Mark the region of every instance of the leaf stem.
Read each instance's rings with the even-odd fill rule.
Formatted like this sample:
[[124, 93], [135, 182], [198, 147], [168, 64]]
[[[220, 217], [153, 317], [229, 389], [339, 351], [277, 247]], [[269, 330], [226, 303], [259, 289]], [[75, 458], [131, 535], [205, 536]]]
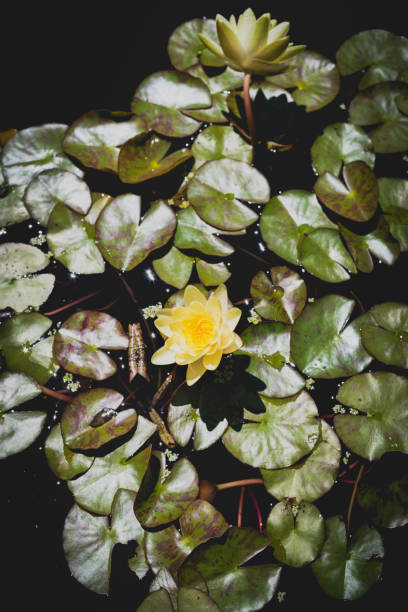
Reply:
[[60, 393], [60, 392], [49, 389], [49, 388], [42, 385], [39, 385], [41, 388], [44, 394], [64, 402], [69, 402], [72, 400], [72, 396], [68, 395], [64, 395], [66, 394], [64, 392]]
[[350, 500], [347, 516], [347, 531], [349, 531], [350, 527], [351, 516], [352, 510], [356, 495], [358, 487], [359, 482], [361, 478], [364, 469], [364, 465], [363, 463], [360, 467], [354, 486]]
[[44, 313], [44, 316], [50, 316], [56, 314], [74, 306], [100, 293], [101, 291], [102, 290], [97, 290], [70, 303], [51, 311]]
[[249, 488], [249, 493], [251, 497], [254, 504], [258, 519], [258, 526], [261, 534], [263, 530], [263, 526], [262, 517], [259, 505], [257, 500], [256, 497], [253, 492]]
[[241, 486], [257, 484], [262, 484], [263, 486], [264, 482], [263, 479], [259, 478], [255, 478], [251, 479], [247, 479], [218, 484], [216, 486], [218, 490], [221, 490], [234, 487]]
[[357, 295], [351, 290], [348, 292], [354, 297], [358, 304], [360, 308], [362, 314], [364, 314], [366, 312], [362, 304], [362, 303]]
[[255, 259], [259, 261], [265, 265], [269, 267], [272, 265], [271, 263], [261, 257], [242, 247], [237, 245], [236, 248], [237, 248], [243, 252], [244, 252]]
[[245, 491], [245, 486], [243, 486], [240, 491], [239, 504], [238, 508], [237, 521], [237, 527], [240, 528], [242, 524], [242, 515], [243, 503]]
[[255, 142], [255, 126], [250, 96], [250, 90], [251, 74], [245, 72], [243, 84], [244, 102], [245, 110], [247, 121], [252, 143], [253, 146]]

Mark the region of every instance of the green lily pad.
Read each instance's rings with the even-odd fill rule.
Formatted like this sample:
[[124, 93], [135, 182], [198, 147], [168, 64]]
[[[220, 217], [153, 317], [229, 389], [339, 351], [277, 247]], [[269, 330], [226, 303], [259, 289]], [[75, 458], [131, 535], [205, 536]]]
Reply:
[[184, 288], [188, 282], [190, 278], [194, 264], [194, 258], [190, 257], [180, 251], [175, 247], [173, 245], [169, 252], [161, 258], [153, 261], [153, 268], [157, 275], [162, 281], [179, 289]]
[[207, 223], [224, 230], [233, 231], [245, 228], [257, 220], [258, 215], [238, 200], [243, 200], [260, 203], [266, 203], [269, 199], [269, 185], [265, 177], [253, 167], [241, 161], [224, 158], [207, 162], [198, 169], [187, 188], [187, 196], [198, 215]]
[[103, 258], [96, 244], [93, 236], [93, 232], [87, 225], [83, 217], [69, 208], [62, 204], [56, 204], [53, 209], [49, 217], [47, 235], [48, 244], [55, 258], [68, 268], [71, 272], [81, 274], [98, 274], [104, 272], [105, 266]]
[[189, 612], [194, 609], [197, 612], [220, 612], [220, 609], [216, 603], [205, 593], [198, 589], [183, 587], [178, 592], [178, 612]]
[[321, 436], [311, 453], [301, 462], [293, 466], [277, 470], [260, 470], [267, 491], [274, 497], [280, 500], [284, 498], [294, 498], [298, 501], [312, 502], [319, 498], [332, 488], [336, 480], [341, 453], [341, 446], [338, 438], [334, 431], [326, 422], [321, 421]]
[[139, 183], [156, 177], [165, 174], [192, 157], [192, 151], [185, 147], [170, 154], [166, 155], [171, 145], [171, 142], [156, 135], [151, 135], [146, 141], [141, 143], [139, 137], [128, 141], [121, 147], [118, 162], [118, 170], [120, 180], [125, 183]]
[[156, 573], [164, 567], [174, 574], [191, 552], [201, 544], [213, 538], [221, 537], [229, 527], [221, 514], [211, 504], [203, 500], [199, 499], [190, 503], [179, 519], [180, 533], [174, 525], [163, 530], [154, 532], [146, 532], [144, 544], [147, 559], [152, 570]]
[[[25, 184], [18, 186], [9, 186], [7, 195], [0, 199], [0, 227], [4, 227], [10, 225], [22, 222], [29, 219], [30, 215], [25, 206], [23, 201], [23, 197], [26, 186]], [[1, 177], [1, 169], [0, 171], [0, 179]]]
[[321, 588], [332, 597], [343, 600], [354, 600], [365, 594], [377, 581], [382, 571], [382, 559], [384, 552], [382, 540], [379, 532], [365, 524], [360, 527], [353, 536], [349, 543], [344, 523], [340, 515], [326, 519], [326, 540], [323, 546], [320, 556], [311, 566], [314, 574]]
[[102, 312], [85, 310], [77, 312], [69, 317], [59, 329], [54, 338], [54, 353], [59, 364], [70, 372], [98, 380], [103, 380], [114, 374], [117, 369], [114, 361], [99, 349], [125, 350], [128, 346], [128, 337], [119, 321], [110, 315]]
[[23, 374], [5, 371], [0, 373], [0, 415], [5, 412], [38, 396], [41, 392], [41, 387], [31, 378]]
[[136, 554], [128, 560], [129, 569], [136, 574], [136, 575], [140, 580], [146, 575], [150, 568], [146, 559], [142, 543], [139, 543], [136, 549]]
[[338, 225], [340, 233], [344, 239], [349, 250], [358, 269], [364, 272], [368, 273], [372, 271], [374, 267], [371, 255], [370, 253], [374, 254], [381, 262], [390, 265], [394, 264], [400, 253], [399, 243], [394, 240], [390, 234], [388, 224], [384, 217], [380, 217], [377, 228], [369, 234], [363, 235], [356, 234], [339, 223]]
[[242, 86], [244, 74], [236, 71], [228, 67], [221, 73], [210, 78], [199, 63], [187, 69], [189, 74], [203, 81], [210, 91], [212, 104], [210, 108], [195, 110], [188, 110], [184, 113], [197, 120], [209, 123], [226, 123], [226, 117], [225, 113], [228, 113], [228, 100], [230, 95], [230, 90]]
[[41, 433], [45, 421], [47, 417], [47, 413], [40, 411], [22, 411], [0, 414], [0, 459], [19, 453], [29, 447]]
[[273, 399], [263, 398], [266, 409], [266, 413], [255, 415], [245, 410], [244, 416], [247, 421], [239, 432], [235, 431], [230, 427], [226, 432], [222, 439], [225, 446], [232, 455], [242, 462], [251, 466], [269, 469], [277, 469], [290, 466], [312, 451], [319, 437], [320, 427], [316, 405], [310, 396], [303, 391], [295, 396], [282, 399]]
[[47, 300], [54, 286], [55, 278], [53, 274], [30, 275], [46, 267], [49, 263], [49, 257], [39, 249], [28, 244], [11, 242], [0, 244], [0, 310], [9, 307], [18, 312], [22, 312], [30, 306], [38, 307]]
[[91, 206], [92, 203], [90, 191], [86, 183], [80, 178], [71, 172], [59, 169], [46, 170], [35, 176], [26, 189], [24, 196], [24, 203], [33, 218], [40, 222], [42, 225], [46, 226], [51, 212], [56, 204], [64, 204], [74, 211], [80, 214], [86, 214]]
[[408, 391], [408, 381], [404, 378], [388, 372], [377, 372], [355, 376], [345, 382], [339, 391], [337, 398], [340, 403], [353, 408], [365, 414], [353, 415], [335, 415], [334, 422], [336, 431], [343, 442], [351, 451], [371, 461], [378, 459], [386, 452], [399, 451], [408, 454], [408, 409], [407, 405]]
[[65, 444], [72, 449], [78, 449], [85, 450], [99, 447], [109, 441], [125, 434], [135, 426], [137, 421], [137, 412], [133, 409], [117, 411], [123, 400], [123, 396], [115, 390], [101, 387], [95, 389], [91, 389], [76, 395], [72, 402], [66, 406], [61, 418], [61, 431]]
[[251, 164], [253, 155], [252, 146], [245, 141], [231, 126], [210, 126], [202, 131], [197, 137], [192, 147], [192, 152], [195, 159], [194, 169], [197, 169], [209, 160], [227, 158]]
[[163, 567], [157, 572], [151, 584], [149, 590], [151, 593], [163, 588], [167, 591], [170, 596], [173, 606], [177, 607], [177, 598], [178, 586], [171, 572], [167, 568]]
[[367, 133], [371, 139], [376, 153], [389, 153], [404, 152], [408, 147], [408, 117], [402, 114], [398, 106], [398, 100], [407, 98], [408, 92], [408, 84], [396, 83], [380, 83], [369, 90], [359, 94], [353, 99], [349, 107], [349, 114], [350, 122], [356, 125], [367, 126], [377, 125]]
[[367, 351], [378, 360], [389, 365], [393, 365], [403, 368], [408, 368], [408, 306], [393, 302], [377, 305], [370, 309], [370, 313], [376, 320], [372, 323], [366, 323], [361, 326], [361, 335], [363, 344]]
[[291, 505], [286, 501], [281, 501], [273, 507], [267, 519], [266, 530], [268, 536], [274, 549], [274, 556], [280, 562], [293, 567], [301, 567], [313, 561], [321, 549], [325, 537], [324, 520], [317, 507], [307, 502], [303, 502], [296, 506], [296, 512], [292, 511]]
[[132, 112], [152, 130], [165, 136], [176, 137], [184, 137], [195, 133], [199, 128], [201, 123], [186, 115], [183, 111], [211, 107], [211, 96], [209, 90], [202, 81], [182, 72], [168, 70], [155, 73], [145, 78], [136, 90], [131, 105]]
[[177, 214], [177, 227], [174, 239], [175, 246], [179, 248], [188, 248], [195, 249], [207, 255], [222, 256], [227, 256], [233, 253], [234, 249], [230, 244], [219, 238], [219, 234], [228, 234], [228, 232], [224, 232], [204, 222], [197, 214], [191, 205], [183, 210], [179, 210]]
[[100, 248], [106, 260], [114, 267], [124, 272], [132, 269], [146, 259], [151, 252], [163, 246], [172, 238], [176, 225], [176, 217], [171, 208], [161, 200], [152, 203], [140, 224], [141, 206], [140, 197], [132, 194], [124, 194], [114, 198], [103, 210], [96, 221], [96, 237]]
[[92, 201], [92, 205], [88, 213], [85, 218], [85, 222], [87, 223], [88, 227], [94, 227], [96, 223], [97, 219], [102, 211], [108, 203], [112, 201], [113, 197], [102, 193], [91, 193]]
[[293, 264], [299, 264], [298, 248], [305, 235], [318, 228], [328, 228], [335, 229], [336, 227], [324, 213], [316, 197], [313, 193], [303, 190], [290, 190], [272, 198], [262, 213], [260, 223], [261, 234], [269, 249]]
[[375, 155], [372, 150], [372, 142], [363, 129], [348, 123], [336, 123], [326, 127], [321, 135], [315, 140], [311, 148], [311, 155], [314, 168], [319, 175], [328, 172], [337, 177], [338, 177], [343, 164], [348, 164], [358, 160], [364, 162], [373, 170], [375, 159]]
[[120, 147], [127, 141], [139, 135], [147, 133], [143, 119], [129, 112], [100, 110], [92, 110], [79, 117], [67, 130], [63, 143], [64, 151], [77, 159], [85, 166], [108, 172], [117, 172]]
[[63, 545], [65, 557], [72, 575], [85, 587], [99, 594], [109, 594], [109, 585], [112, 553], [114, 546], [118, 543], [126, 543], [137, 538], [141, 529], [132, 510], [135, 492], [120, 489], [116, 494], [112, 509], [112, 519], [110, 524], [106, 516], [95, 516], [87, 512], [76, 504], [70, 510], [65, 521], [63, 533]]
[[170, 60], [173, 66], [178, 70], [185, 70], [196, 64], [200, 61], [207, 66], [221, 66], [226, 65], [224, 61], [209, 50], [201, 40], [199, 34], [201, 33], [215, 42], [217, 41], [217, 37], [215, 20], [211, 19], [201, 19], [197, 18], [184, 23], [175, 29], [169, 39], [167, 48]]
[[189, 577], [189, 583], [185, 582], [184, 586], [200, 588], [202, 578], [206, 581], [210, 597], [214, 600], [221, 610], [248, 612], [261, 609], [265, 604], [271, 600], [278, 584], [281, 568], [275, 564], [255, 565], [240, 567], [269, 545], [267, 538], [252, 529], [231, 527], [227, 533], [225, 544], [209, 543], [193, 552], [183, 567], [196, 569], [202, 577], [193, 578], [193, 572]]
[[52, 324], [52, 320], [38, 313], [23, 313], [4, 321], [0, 327], [0, 348], [3, 349], [11, 347], [16, 347], [33, 344], [44, 334], [48, 331]]
[[48, 465], [54, 474], [59, 478], [63, 480], [68, 480], [88, 470], [92, 465], [94, 458], [83, 454], [74, 452], [64, 444], [60, 423], [52, 428], [45, 442], [44, 449]]
[[398, 240], [402, 251], [408, 251], [408, 180], [393, 178], [381, 178], [378, 180], [379, 190], [379, 202], [389, 224], [390, 233]]
[[144, 600], [141, 605], [137, 608], [137, 612], [155, 612], [159, 610], [162, 612], [174, 612], [174, 610], [170, 596], [168, 592], [164, 588], [160, 588], [160, 589], [149, 594]]
[[160, 469], [156, 482], [150, 467], [145, 477], [140, 491], [136, 499], [134, 510], [137, 518], [144, 527], [155, 527], [177, 519], [198, 495], [198, 475], [193, 465], [185, 458], [178, 460], [173, 466], [169, 475], [165, 476], [165, 455], [159, 454]]
[[290, 70], [270, 77], [266, 77], [267, 81], [275, 85], [285, 88], [296, 88], [291, 93], [296, 104], [305, 106], [307, 112], [315, 111], [329, 104], [338, 94], [340, 87], [340, 76], [335, 64], [320, 54], [312, 51], [305, 51], [300, 53], [290, 60]]
[[348, 376], [359, 373], [372, 361], [372, 357], [366, 352], [361, 343], [360, 332], [361, 324], [372, 320], [368, 313], [359, 317], [347, 326], [348, 320], [355, 305], [354, 301], [338, 295], [329, 295], [317, 300], [312, 304], [308, 304], [293, 325], [291, 339], [291, 353], [296, 364], [303, 373], [314, 378], [334, 378]]
[[137, 428], [131, 439], [108, 454], [102, 457], [96, 457], [93, 464], [86, 473], [74, 480], [68, 482], [68, 486], [77, 503], [90, 512], [107, 515], [111, 513], [113, 501], [116, 493], [121, 488], [136, 492], [138, 491], [151, 456], [151, 445], [147, 446], [143, 451], [136, 453], [156, 430], [156, 425], [139, 415]]
[[299, 255], [301, 262], [308, 272], [327, 282], [342, 282], [350, 278], [349, 272], [356, 273], [357, 271], [353, 259], [345, 248], [342, 242], [338, 231], [326, 228], [322, 228], [316, 230], [305, 236], [300, 244], [299, 251]]
[[47, 124], [40, 126], [32, 127], [19, 131], [5, 145], [2, 152], [2, 165], [3, 171], [9, 185], [26, 185], [40, 172], [53, 168], [58, 168], [72, 172], [79, 176], [83, 175], [82, 171], [74, 165], [64, 153], [62, 147], [62, 142], [67, 126], [63, 124]]
[[196, 267], [198, 276], [201, 283], [205, 286], [215, 286], [226, 282], [232, 276], [228, 269], [224, 262], [222, 262], [211, 264], [201, 259], [196, 259]]
[[407, 39], [384, 30], [374, 29], [361, 32], [350, 37], [339, 48], [336, 55], [337, 66], [342, 75], [349, 75], [365, 69], [365, 73], [359, 84], [359, 89], [364, 89], [381, 82], [399, 80], [399, 76], [408, 63], [408, 43]]
[[255, 326], [250, 326], [240, 335], [244, 345], [236, 353], [250, 356], [250, 363], [247, 371], [260, 379], [266, 384], [266, 388], [261, 392], [264, 397], [286, 397], [297, 393], [304, 385], [304, 379], [297, 371], [285, 362], [290, 362], [290, 329], [286, 324], [263, 322]]
[[406, 474], [396, 478], [394, 474], [390, 473], [383, 475], [379, 474], [381, 463], [374, 465], [372, 470], [360, 481], [357, 496], [357, 500], [364, 513], [368, 515], [371, 521], [377, 526], [389, 528], [395, 528], [403, 526], [408, 523], [408, 475]]
[[260, 271], [252, 278], [250, 289], [250, 293], [254, 301], [254, 308], [263, 318], [286, 323], [292, 324], [299, 315], [303, 309], [306, 301], [306, 286], [302, 278], [296, 273], [284, 266], [270, 268], [272, 283], [264, 272]]

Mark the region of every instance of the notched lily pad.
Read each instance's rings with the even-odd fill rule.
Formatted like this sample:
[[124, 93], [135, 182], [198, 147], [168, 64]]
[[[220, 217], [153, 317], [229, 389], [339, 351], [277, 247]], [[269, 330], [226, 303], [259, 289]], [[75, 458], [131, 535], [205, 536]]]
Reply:
[[186, 70], [199, 62], [207, 66], [221, 66], [225, 65], [223, 60], [210, 51], [201, 40], [199, 36], [201, 33], [215, 42], [217, 41], [216, 24], [214, 19], [201, 19], [197, 18], [184, 23], [176, 28], [170, 36], [167, 49], [171, 63], [178, 70]]
[[408, 306], [393, 302], [373, 306], [369, 311], [374, 319], [373, 323], [366, 323], [362, 325], [361, 330], [362, 341], [364, 346], [368, 352], [381, 362], [403, 368], [408, 368]]
[[201, 259], [196, 259], [196, 267], [198, 276], [201, 283], [205, 286], [215, 286], [226, 282], [232, 276], [228, 269], [224, 262], [215, 263], [211, 264]]
[[204, 129], [197, 137], [192, 147], [192, 152], [195, 159], [194, 169], [197, 169], [209, 160], [227, 158], [245, 162], [251, 164], [253, 155], [252, 148], [231, 126], [211, 126]]
[[299, 246], [299, 257], [301, 262], [308, 272], [327, 282], [341, 282], [349, 280], [350, 276], [348, 272], [355, 273], [357, 272], [353, 259], [345, 248], [342, 242], [338, 231], [330, 229], [322, 228], [314, 231], [304, 237]]
[[[6, 195], [0, 199], [0, 227], [4, 227], [10, 225], [19, 223], [29, 219], [30, 215], [23, 201], [23, 197], [26, 186], [25, 184], [18, 186], [8, 186], [2, 185], [2, 188], [8, 189]], [[2, 176], [0, 168], [0, 181]]]
[[29, 447], [41, 433], [44, 424], [47, 417], [47, 413], [40, 411], [22, 411], [0, 414], [0, 459], [19, 453]]
[[0, 415], [5, 412], [38, 396], [41, 392], [41, 388], [31, 377], [18, 373], [5, 371], [0, 373]]
[[50, 468], [57, 477], [64, 480], [70, 479], [88, 470], [95, 459], [83, 454], [74, 452], [64, 444], [60, 423], [52, 428], [45, 442], [44, 448], [47, 461]]
[[396, 178], [381, 178], [378, 180], [379, 188], [379, 197], [380, 205], [384, 213], [389, 226], [390, 233], [399, 243], [402, 251], [408, 251], [408, 180]]
[[263, 318], [286, 323], [292, 324], [303, 309], [306, 301], [306, 285], [299, 275], [284, 266], [270, 268], [272, 283], [264, 272], [259, 272], [252, 278], [250, 289], [250, 293], [254, 301], [254, 308]]
[[153, 267], [157, 275], [162, 281], [175, 287], [178, 289], [184, 288], [189, 280], [194, 266], [194, 258], [187, 256], [174, 246], [173, 246], [167, 254], [161, 258], [153, 261]]
[[175, 246], [179, 248], [188, 248], [195, 249], [207, 255], [222, 256], [228, 256], [234, 252], [234, 248], [222, 239], [218, 237], [221, 234], [228, 234], [228, 232], [223, 231], [208, 224], [199, 217], [192, 206], [191, 206], [177, 212], [177, 227], [174, 239]]
[[356, 234], [339, 223], [339, 230], [349, 250], [358, 269], [363, 272], [367, 273], [372, 272], [374, 267], [371, 253], [377, 257], [381, 262], [391, 266], [396, 260], [400, 253], [399, 243], [395, 241], [390, 234], [388, 223], [385, 218], [380, 216], [377, 228], [369, 234], [363, 235]]

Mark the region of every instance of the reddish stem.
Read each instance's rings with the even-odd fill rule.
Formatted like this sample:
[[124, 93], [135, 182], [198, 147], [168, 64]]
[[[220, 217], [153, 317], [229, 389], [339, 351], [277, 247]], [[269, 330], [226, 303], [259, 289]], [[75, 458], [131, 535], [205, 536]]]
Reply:
[[242, 304], [246, 304], [251, 301], [252, 301], [252, 298], [246, 298], [239, 301], [233, 303], [234, 307], [235, 306]]
[[100, 293], [101, 289], [91, 293], [78, 299], [55, 310], [44, 313], [45, 316], [50, 316], [56, 314], [74, 306], [77, 304], [82, 302]]
[[101, 307], [96, 310], [101, 311], [103, 311], [108, 309], [114, 305], [118, 300], [119, 302], [120, 296], [117, 296], [112, 302], [105, 306]]
[[242, 515], [243, 503], [245, 491], [245, 486], [241, 487], [239, 502], [237, 520], [237, 527], [240, 528], [242, 524]]
[[255, 141], [255, 126], [250, 96], [250, 87], [251, 75], [247, 73], [244, 76], [243, 86], [244, 100], [245, 111], [249, 130], [251, 139], [253, 145]]
[[364, 468], [364, 464], [363, 463], [360, 467], [357, 477], [355, 481], [349, 505], [347, 516], [347, 531], [350, 531], [351, 515], [353, 506], [357, 491], [359, 482], [362, 476]]
[[351, 290], [348, 292], [354, 297], [358, 304], [363, 315], [366, 312], [362, 304], [362, 303], [356, 294]]
[[62, 393], [52, 390], [42, 385], [39, 385], [41, 388], [44, 394], [64, 402], [69, 402], [72, 400], [72, 396], [66, 395], [62, 391]]
[[360, 460], [357, 459], [357, 460], [353, 462], [349, 467], [348, 465], [348, 470], [352, 470], [356, 465], [358, 465], [359, 462], [360, 464]]
[[320, 418], [325, 419], [329, 419], [334, 417], [336, 415], [334, 414], [331, 414], [327, 415], [320, 415]]
[[355, 480], [347, 479], [343, 479], [341, 482], [343, 483], [352, 484], [354, 485], [356, 482]]
[[249, 493], [253, 501], [257, 515], [258, 519], [258, 524], [260, 533], [262, 533], [263, 527], [262, 517], [259, 505], [255, 496], [253, 492], [249, 489]]
[[267, 266], [270, 267], [272, 264], [261, 257], [244, 248], [240, 246], [235, 247], [237, 248], [243, 252], [244, 252], [255, 259], [256, 259]]
[[229, 482], [216, 485], [217, 489], [221, 490], [238, 486], [243, 486], [257, 484], [264, 484], [264, 481], [260, 478], [255, 478], [251, 479], [247, 479]]

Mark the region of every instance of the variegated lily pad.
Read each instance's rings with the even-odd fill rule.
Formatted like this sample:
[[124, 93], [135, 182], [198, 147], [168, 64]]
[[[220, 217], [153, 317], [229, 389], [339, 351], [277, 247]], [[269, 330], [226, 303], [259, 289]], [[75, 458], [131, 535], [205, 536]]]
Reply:
[[184, 111], [187, 115], [195, 119], [209, 123], [226, 123], [226, 113], [228, 113], [228, 101], [231, 89], [242, 87], [243, 77], [243, 73], [235, 71], [228, 67], [221, 73], [215, 76], [209, 77], [199, 63], [186, 70], [189, 74], [203, 81], [210, 91], [212, 104], [211, 107], [197, 110], [190, 110]]
[[303, 309], [306, 301], [306, 286], [302, 278], [296, 273], [284, 266], [270, 268], [272, 283], [263, 271], [257, 273], [251, 282], [250, 292], [254, 302], [254, 308], [263, 318], [286, 323], [292, 324]]
[[180, 250], [173, 246], [167, 254], [161, 258], [153, 261], [153, 268], [161, 280], [179, 289], [184, 288], [190, 278], [194, 264], [194, 258], [188, 256], [181, 252]]
[[235, 249], [229, 244], [220, 238], [219, 234], [228, 234], [228, 232], [222, 231], [206, 223], [197, 214], [191, 205], [186, 208], [177, 212], [177, 227], [174, 239], [175, 246], [179, 248], [186, 248], [195, 249], [207, 255], [223, 256], [227, 256], [233, 253]]
[[252, 146], [245, 141], [231, 126], [210, 126], [202, 131], [197, 137], [192, 147], [192, 152], [195, 159], [194, 169], [197, 169], [207, 161], [218, 159], [227, 158], [245, 162], [249, 164], [252, 162]]
[[92, 465], [94, 458], [83, 454], [74, 452], [64, 444], [60, 423], [52, 428], [44, 444], [45, 453], [49, 467], [58, 478], [65, 480], [70, 479], [88, 470]]
[[384, 217], [380, 217], [378, 226], [374, 231], [369, 234], [363, 235], [356, 234], [339, 223], [338, 226], [341, 234], [344, 239], [349, 250], [358, 269], [364, 272], [368, 273], [372, 271], [374, 267], [371, 254], [375, 255], [380, 261], [388, 265], [393, 265], [400, 254], [400, 245], [391, 237], [388, 224]]
[[381, 178], [378, 180], [379, 188], [379, 197], [380, 205], [385, 215], [388, 222], [391, 234], [398, 240], [402, 251], [408, 251], [408, 180], [396, 178]]
[[374, 319], [373, 323], [368, 323], [362, 324], [361, 331], [362, 342], [367, 351], [378, 360], [389, 365], [393, 365], [403, 368], [408, 368], [408, 306], [393, 302], [373, 306], [369, 311]]

